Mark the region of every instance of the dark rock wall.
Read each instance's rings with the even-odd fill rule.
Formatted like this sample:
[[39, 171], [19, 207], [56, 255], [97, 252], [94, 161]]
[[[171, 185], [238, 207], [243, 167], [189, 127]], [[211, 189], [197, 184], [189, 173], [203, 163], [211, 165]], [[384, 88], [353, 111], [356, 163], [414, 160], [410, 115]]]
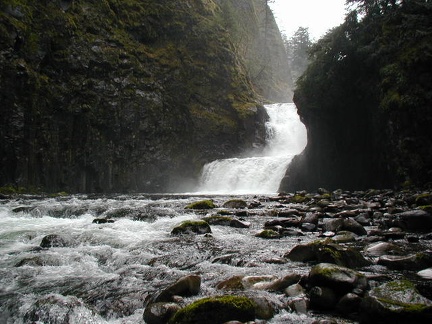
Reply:
[[378, 12], [373, 10], [361, 20], [354, 12], [348, 15], [344, 24], [334, 29], [316, 44], [312, 50], [312, 62], [298, 82], [294, 97], [300, 115], [308, 130], [308, 143], [304, 152], [293, 160], [280, 187], [280, 191], [311, 190], [319, 188], [357, 190], [370, 188], [415, 187], [430, 187], [432, 183], [432, 127], [432, 113], [431, 106], [432, 90], [431, 73], [432, 55], [430, 50], [432, 42], [431, 24], [432, 20], [432, 5], [428, 1], [414, 0], [409, 2], [393, 3], [387, 2], [387, 7]]
[[[206, 162], [221, 157], [232, 156], [264, 142], [264, 123], [266, 115], [260, 103], [270, 90], [265, 93], [251, 83], [244, 58], [236, 49], [235, 36], [223, 26], [227, 16], [218, 4], [210, 0], [179, 1], [171, 0], [160, 1], [140, 0], [72, 1], [47, 0], [43, 1], [5, 0], [0, 5], [0, 185], [9, 184], [51, 191], [64, 190], [72, 192], [150, 191], [187, 190], [194, 182], [202, 165]], [[277, 98], [278, 89], [268, 99]]]

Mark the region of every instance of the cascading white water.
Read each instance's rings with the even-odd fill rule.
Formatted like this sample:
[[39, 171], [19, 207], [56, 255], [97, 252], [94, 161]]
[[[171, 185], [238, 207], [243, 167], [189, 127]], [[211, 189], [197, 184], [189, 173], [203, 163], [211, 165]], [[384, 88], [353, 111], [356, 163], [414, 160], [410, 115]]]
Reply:
[[266, 125], [267, 136], [266, 141], [266, 146], [263, 151], [263, 155], [259, 156], [243, 158], [234, 158], [217, 160], [205, 165], [203, 169], [198, 191], [205, 193], [227, 193], [231, 194], [270, 193], [276, 192], [289, 164], [294, 156], [302, 151], [306, 145], [307, 141], [306, 129], [303, 123], [301, 123], [294, 104], [288, 103], [268, 105], [265, 106], [269, 119]]

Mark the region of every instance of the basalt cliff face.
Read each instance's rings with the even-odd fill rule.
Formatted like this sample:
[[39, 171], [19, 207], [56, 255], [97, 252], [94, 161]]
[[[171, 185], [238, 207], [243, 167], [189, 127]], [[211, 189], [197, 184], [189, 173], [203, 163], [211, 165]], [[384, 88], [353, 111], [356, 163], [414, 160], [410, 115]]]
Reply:
[[[289, 71], [282, 53], [283, 46], [273, 17], [263, 1], [253, 0], [232, 1], [224, 0], [157, 1], [151, 0], [45, 0], [41, 1], [3, 0], [0, 5], [0, 185], [13, 185], [50, 191], [89, 192], [155, 192], [183, 190], [196, 179], [203, 164], [217, 158], [232, 156], [264, 142], [264, 124], [266, 116], [261, 102], [290, 98]], [[279, 48], [273, 51], [258, 50], [258, 44]], [[260, 66], [259, 73], [255, 69], [258, 62], [264, 62], [263, 52], [266, 62], [276, 62]], [[270, 72], [279, 65], [279, 72], [275, 80]], [[242, 30], [239, 16], [248, 27]], [[249, 11], [242, 11], [245, 5]]]

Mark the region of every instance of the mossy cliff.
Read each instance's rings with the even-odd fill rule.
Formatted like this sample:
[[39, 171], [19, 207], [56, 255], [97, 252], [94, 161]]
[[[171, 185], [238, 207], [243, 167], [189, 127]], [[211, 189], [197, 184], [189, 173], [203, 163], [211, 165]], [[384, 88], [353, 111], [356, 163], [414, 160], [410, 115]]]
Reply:
[[432, 32], [430, 27], [432, 22], [432, 3], [422, 0], [413, 0], [399, 3], [386, 1], [365, 2], [361, 19], [354, 10], [347, 16], [345, 23], [331, 31], [313, 47], [310, 66], [298, 82], [294, 97], [300, 115], [308, 130], [308, 143], [304, 152], [293, 160], [281, 185], [281, 191], [323, 188], [331, 189], [354, 189], [397, 187], [404, 185], [428, 186], [432, 185], [432, 111], [431, 107], [432, 89], [432, 76], [430, 67], [432, 63]]
[[[119, 191], [158, 191], [177, 190], [196, 177], [204, 162], [222, 157], [234, 155], [264, 141], [264, 123], [266, 116], [261, 104], [262, 100], [278, 98], [282, 90], [275, 86], [265, 91], [258, 86], [260, 78], [252, 80], [245, 55], [239, 53], [239, 42], [234, 29], [227, 28], [227, 21], [234, 13], [225, 11], [221, 1], [205, 0], [176, 1], [128, 0], [47, 0], [39, 1], [17, 0], [3, 0], [0, 5], [0, 185], [9, 184], [52, 191], [65, 190], [70, 192]], [[246, 19], [255, 20], [258, 12], [249, 12]], [[257, 2], [244, 0], [244, 4]]]

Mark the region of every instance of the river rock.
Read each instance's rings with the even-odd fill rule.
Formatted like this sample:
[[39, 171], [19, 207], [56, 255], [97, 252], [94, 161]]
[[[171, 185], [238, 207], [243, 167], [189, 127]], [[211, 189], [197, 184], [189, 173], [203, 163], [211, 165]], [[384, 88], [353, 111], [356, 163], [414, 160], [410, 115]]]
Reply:
[[303, 217], [301, 221], [303, 222], [301, 223], [310, 223], [316, 225], [318, 225], [319, 218], [323, 215], [321, 213], [313, 212], [307, 212]]
[[292, 310], [293, 309], [296, 313], [306, 314], [309, 307], [309, 299], [307, 298], [305, 289], [300, 285], [300, 284], [296, 283], [292, 285], [291, 285], [284, 290], [285, 295], [289, 297], [290, 297], [288, 304]]
[[163, 324], [167, 323], [170, 318], [178, 311], [182, 308], [176, 303], [157, 302], [159, 303], [153, 303], [147, 306], [144, 311], [143, 318], [146, 324]]
[[342, 218], [338, 218], [334, 219], [325, 219], [323, 220], [323, 224], [322, 226], [323, 232], [336, 232], [343, 229], [344, 221]]
[[339, 231], [336, 235], [332, 237], [332, 240], [336, 243], [342, 243], [355, 242], [357, 237], [357, 235], [349, 231]]
[[250, 298], [238, 296], [218, 296], [214, 297], [209, 297], [197, 300], [179, 311], [172, 317], [169, 323], [184, 324], [196, 323], [217, 324], [223, 323], [234, 320], [242, 322], [253, 321], [255, 318], [255, 312], [256, 304]]
[[370, 245], [365, 248], [365, 252], [369, 255], [378, 257], [381, 256], [389, 254], [395, 255], [396, 254], [400, 254], [402, 253], [402, 249], [400, 247], [393, 243], [385, 242], [379, 242]]
[[336, 306], [338, 299], [335, 293], [331, 288], [325, 287], [314, 286], [314, 287], [310, 289], [309, 293], [310, 303], [311, 308], [315, 309], [324, 310], [331, 310]]
[[229, 216], [216, 215], [212, 215], [204, 218], [202, 220], [206, 222], [210, 225], [214, 225], [229, 226], [233, 220], [233, 218]]
[[285, 276], [281, 278], [275, 278], [271, 280], [267, 281], [263, 281], [255, 284], [252, 287], [252, 289], [271, 291], [283, 291], [289, 286], [300, 281], [301, 277], [301, 275], [293, 273]]
[[362, 225], [352, 218], [347, 218], [343, 220], [343, 230], [352, 232], [360, 236], [367, 235], [367, 231], [366, 230]]
[[313, 286], [324, 287], [328, 287], [341, 296], [354, 290], [359, 291], [364, 291], [368, 286], [368, 281], [364, 275], [351, 269], [333, 264], [327, 263], [321, 263], [313, 266], [309, 274], [309, 283]]
[[427, 212], [423, 210], [412, 210], [408, 211], [394, 215], [396, 219], [395, 222], [396, 226], [398, 226], [407, 231], [420, 232], [428, 232], [432, 231], [432, 215]]
[[208, 199], [209, 200], [203, 200], [195, 202], [192, 203], [186, 206], [185, 209], [211, 209], [216, 208], [216, 207], [212, 200]]
[[152, 297], [151, 303], [166, 302], [172, 302], [174, 296], [192, 296], [198, 294], [200, 290], [201, 282], [201, 277], [196, 275], [189, 275], [179, 279], [174, 283]]
[[269, 239], [277, 239], [281, 238], [281, 235], [277, 231], [270, 229], [266, 229], [256, 234], [255, 236], [260, 238]]
[[337, 302], [336, 309], [339, 313], [347, 315], [358, 312], [359, 309], [362, 301], [362, 298], [356, 294], [352, 293], [349, 293], [345, 295]]
[[222, 290], [244, 290], [243, 279], [246, 276], [241, 275], [238, 275], [231, 277], [222, 281], [217, 284], [216, 288]]
[[423, 279], [432, 280], [432, 268], [427, 268], [429, 269], [425, 269], [418, 272], [417, 275], [423, 278]]
[[419, 293], [412, 282], [404, 280], [402, 281], [393, 281], [384, 284], [371, 290], [361, 303], [361, 323], [387, 323], [391, 322], [398, 323], [427, 323], [432, 321], [432, 301], [426, 298]]
[[384, 255], [380, 256], [377, 263], [380, 265], [383, 265], [390, 269], [395, 270], [411, 270], [418, 271], [426, 268], [432, 266], [432, 254], [429, 252], [421, 252], [414, 254], [401, 256], [391, 255]]
[[175, 226], [171, 232], [172, 235], [193, 234], [201, 234], [212, 233], [211, 229], [209, 225], [206, 221], [200, 220], [190, 220], [188, 221], [184, 221], [176, 226]]
[[62, 236], [55, 234], [51, 234], [44, 237], [43, 238], [40, 244], [40, 247], [44, 248], [59, 247], [66, 247], [70, 245], [70, 244], [69, 240]]
[[247, 202], [241, 199], [233, 199], [224, 203], [222, 207], [225, 208], [242, 209], [246, 208], [247, 206]]
[[365, 266], [371, 264], [371, 262], [365, 259], [360, 252], [353, 248], [331, 243], [327, 240], [309, 243], [305, 245], [297, 245], [289, 252], [283, 256], [293, 261], [305, 262], [312, 261], [329, 263], [333, 263], [342, 266], [346, 266], [352, 268]]
[[230, 227], [239, 228], [248, 228], [252, 225], [250, 224], [252, 223], [244, 221], [236, 219], [232, 219], [229, 225]]

